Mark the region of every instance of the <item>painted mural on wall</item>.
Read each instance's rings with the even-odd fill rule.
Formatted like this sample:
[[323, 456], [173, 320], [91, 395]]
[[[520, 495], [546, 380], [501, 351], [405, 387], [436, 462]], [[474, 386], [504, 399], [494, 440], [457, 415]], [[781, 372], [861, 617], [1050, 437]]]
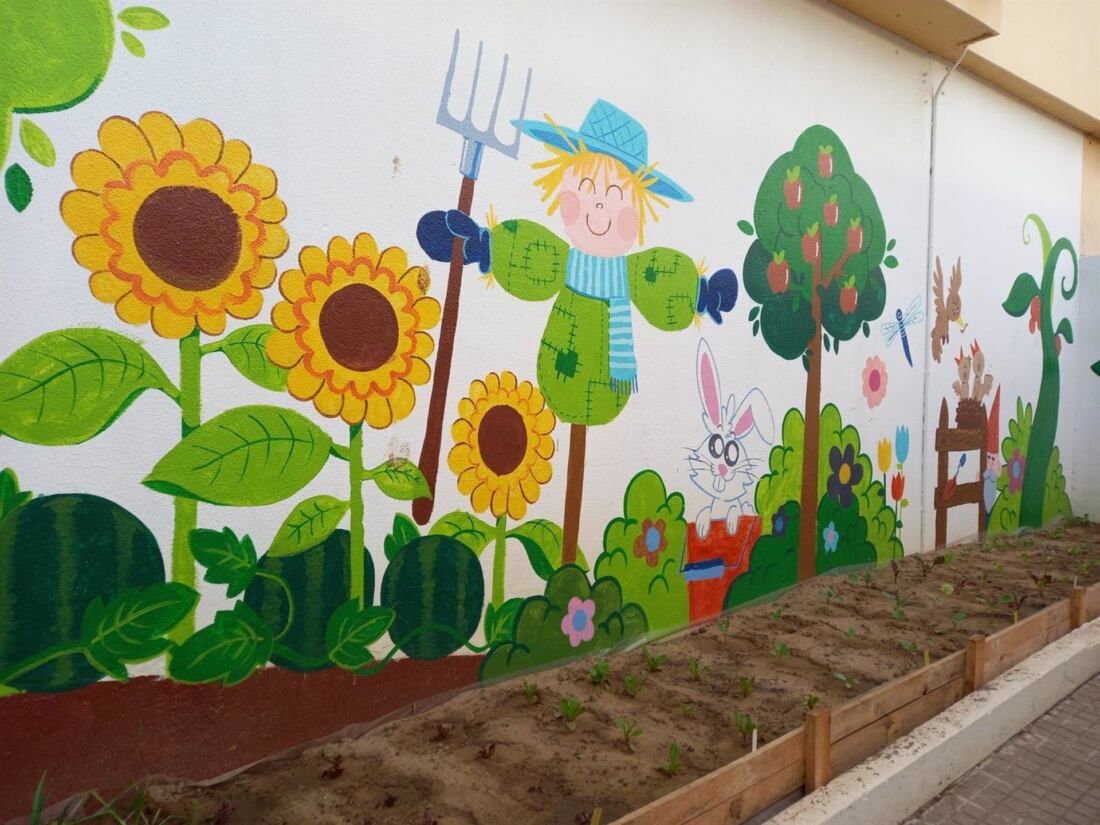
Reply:
[[[131, 30], [147, 32], [162, 29], [170, 25], [167, 16], [148, 6], [130, 6], [114, 14], [109, 0], [14, 0], [0, 7], [0, 30], [6, 33], [0, 44], [0, 154], [0, 169], [8, 156], [18, 114], [18, 140], [27, 158], [44, 167], [54, 167], [57, 153], [46, 130], [32, 116], [70, 109], [92, 95], [105, 77], [114, 51], [116, 23], [121, 24], [119, 38], [131, 56], [144, 57], [146, 45]], [[18, 160], [5, 167], [4, 186], [8, 203], [18, 212], [25, 210], [32, 200], [34, 189], [31, 176]]]

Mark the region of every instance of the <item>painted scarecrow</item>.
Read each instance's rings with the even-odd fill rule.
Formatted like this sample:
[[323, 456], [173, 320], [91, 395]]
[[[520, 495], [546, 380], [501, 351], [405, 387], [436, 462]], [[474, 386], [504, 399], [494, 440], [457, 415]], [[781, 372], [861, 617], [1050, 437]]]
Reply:
[[574, 562], [582, 492], [586, 428], [614, 421], [632, 395], [643, 387], [635, 355], [632, 305], [650, 325], [666, 332], [685, 329], [704, 311], [718, 324], [737, 301], [738, 285], [733, 270], [721, 269], [706, 278], [687, 254], [662, 246], [631, 252], [643, 243], [646, 219], [658, 220], [657, 206], [667, 206], [667, 200], [690, 202], [693, 196], [649, 163], [647, 134], [639, 122], [610, 103], [599, 99], [590, 109], [579, 130], [559, 126], [550, 119], [514, 121], [516, 126], [545, 145], [552, 156], [532, 165], [541, 174], [534, 182], [549, 203], [548, 215], [559, 211], [568, 241], [532, 220], [508, 220], [486, 229], [459, 210], [433, 211], [421, 217], [416, 234], [425, 252], [436, 261], [450, 261], [455, 237], [463, 240], [463, 263], [475, 263], [512, 295], [527, 301], [556, 300], [541, 341], [537, 364], [537, 379], [549, 406], [560, 419], [571, 424], [564, 525], [563, 563]]

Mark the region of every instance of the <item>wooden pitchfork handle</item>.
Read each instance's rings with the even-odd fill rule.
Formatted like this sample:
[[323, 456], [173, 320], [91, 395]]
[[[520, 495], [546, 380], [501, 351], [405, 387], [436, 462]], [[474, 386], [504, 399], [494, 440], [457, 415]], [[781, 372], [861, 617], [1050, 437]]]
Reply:
[[[415, 499], [412, 510], [414, 519], [421, 526], [428, 524], [432, 516], [440, 456], [443, 424], [445, 413], [464, 268], [463, 257], [463, 239], [455, 236], [453, 245], [442, 317], [425, 433], [418, 464], [420, 470], [426, 480], [431, 496]], [[468, 216], [471, 211], [475, 182], [472, 178], [463, 175], [457, 208]]]

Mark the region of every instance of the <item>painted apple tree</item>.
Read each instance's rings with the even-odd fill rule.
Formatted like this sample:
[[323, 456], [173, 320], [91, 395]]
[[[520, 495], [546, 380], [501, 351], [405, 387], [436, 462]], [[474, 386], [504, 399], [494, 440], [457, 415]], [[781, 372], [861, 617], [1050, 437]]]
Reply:
[[[824, 354], [838, 354], [840, 342], [849, 340], [859, 333], [870, 335], [870, 322], [882, 315], [887, 291], [882, 267], [896, 267], [881, 214], [871, 187], [856, 173], [847, 150], [834, 131], [815, 124], [800, 135], [793, 148], [776, 159], [763, 177], [754, 206], [754, 227], [743, 221], [740, 228], [756, 235], [744, 263], [743, 280], [746, 292], [757, 305], [748, 313], [754, 335], [761, 335], [770, 349], [785, 360], [801, 359], [806, 372], [802, 482], [799, 501], [801, 514], [816, 513], [820, 502], [821, 386]], [[817, 541], [816, 519], [803, 516], [798, 525], [798, 580], [814, 576]]]

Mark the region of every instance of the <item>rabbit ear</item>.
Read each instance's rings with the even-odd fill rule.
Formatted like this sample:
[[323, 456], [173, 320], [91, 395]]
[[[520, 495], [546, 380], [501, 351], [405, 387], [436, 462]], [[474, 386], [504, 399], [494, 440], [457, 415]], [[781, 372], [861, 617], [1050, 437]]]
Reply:
[[697, 376], [700, 398], [704, 411], [704, 417], [710, 429], [715, 430], [721, 427], [721, 415], [719, 378], [713, 355], [710, 348], [705, 339], [701, 339], [697, 352]]
[[733, 435], [738, 438], [742, 438], [755, 428], [765, 443], [771, 444], [774, 432], [774, 420], [770, 406], [762, 392], [759, 388], [753, 388], [744, 396], [739, 407], [731, 413], [730, 419]]

